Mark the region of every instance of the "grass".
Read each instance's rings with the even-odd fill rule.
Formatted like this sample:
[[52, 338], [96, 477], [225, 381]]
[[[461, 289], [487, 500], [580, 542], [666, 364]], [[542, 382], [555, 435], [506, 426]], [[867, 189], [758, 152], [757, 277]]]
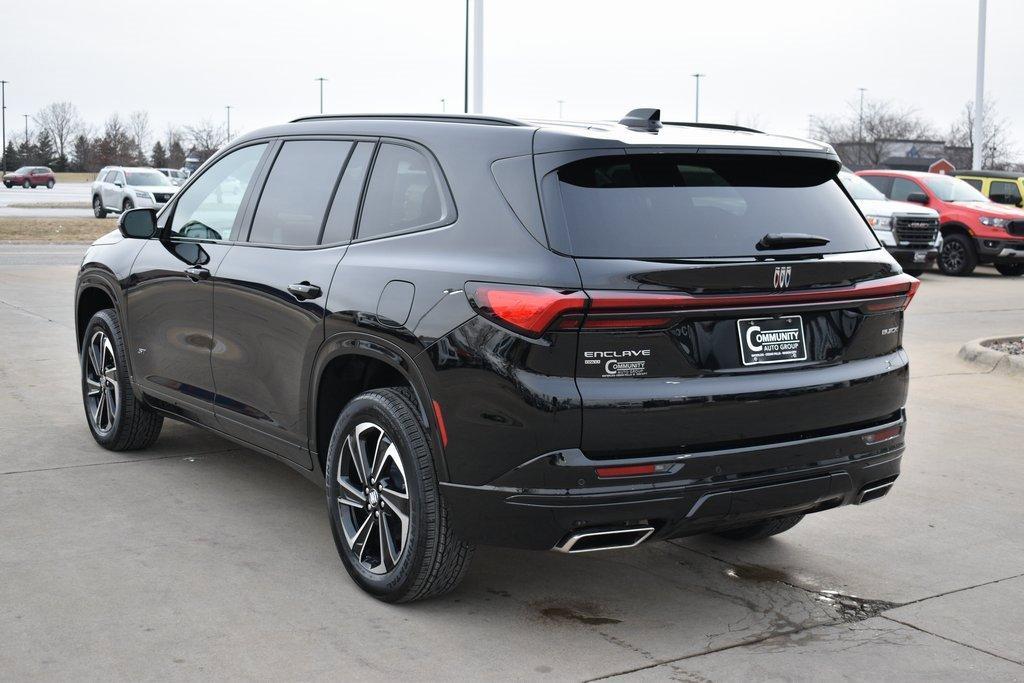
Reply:
[[0, 242], [34, 242], [65, 243], [74, 242], [89, 243], [116, 228], [116, 219], [76, 218], [46, 218], [0, 217]]
[[57, 184], [58, 183], [66, 182], [67, 183], [76, 183], [91, 182], [95, 179], [96, 173], [84, 172], [59, 172], [55, 174]]

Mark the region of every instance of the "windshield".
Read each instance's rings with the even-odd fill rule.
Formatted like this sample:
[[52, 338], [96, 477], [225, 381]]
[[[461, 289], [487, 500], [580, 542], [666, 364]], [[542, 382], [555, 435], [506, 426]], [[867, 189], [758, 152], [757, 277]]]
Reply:
[[858, 200], [886, 200], [885, 195], [869, 183], [860, 177], [852, 173], [846, 172], [840, 172], [839, 177], [841, 182], [853, 199]]
[[29, 173], [33, 167], [21, 167], [14, 171], [14, 173], [20, 175], [24, 175]]
[[126, 171], [127, 181], [128, 186], [172, 186], [166, 176], [156, 171]]
[[596, 156], [567, 164], [546, 176], [541, 186], [552, 249], [579, 257], [649, 258], [696, 258], [765, 255], [756, 246], [767, 233], [803, 233], [827, 239], [825, 246], [792, 247], [781, 251], [791, 253], [828, 253], [877, 249], [879, 244], [835, 178], [835, 163], [823, 158], [758, 155], [664, 154]]
[[928, 187], [940, 200], [948, 202], [962, 201], [971, 202], [990, 202], [989, 198], [961, 179], [945, 176], [933, 176], [924, 178], [924, 182]]

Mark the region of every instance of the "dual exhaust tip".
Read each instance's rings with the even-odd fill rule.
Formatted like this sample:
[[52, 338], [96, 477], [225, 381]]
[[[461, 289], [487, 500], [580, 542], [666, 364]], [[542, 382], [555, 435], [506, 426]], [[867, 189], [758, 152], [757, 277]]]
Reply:
[[572, 534], [553, 549], [556, 551], [571, 554], [606, 550], [623, 549], [635, 547], [647, 539], [656, 530], [650, 526], [632, 526], [628, 527], [590, 529]]

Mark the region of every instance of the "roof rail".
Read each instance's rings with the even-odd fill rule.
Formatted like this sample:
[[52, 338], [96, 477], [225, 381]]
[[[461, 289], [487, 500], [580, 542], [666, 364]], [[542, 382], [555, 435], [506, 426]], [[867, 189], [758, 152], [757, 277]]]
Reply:
[[300, 117], [292, 120], [291, 123], [322, 120], [335, 120], [340, 119], [351, 120], [360, 119], [383, 120], [412, 120], [421, 121], [473, 123], [488, 125], [511, 126], [525, 126], [524, 122], [514, 119], [466, 114], [322, 114]]
[[701, 128], [727, 130], [745, 132], [759, 133], [763, 135], [764, 131], [736, 125], [712, 123], [688, 122], [680, 122], [664, 121], [662, 124], [672, 126], [695, 127]]

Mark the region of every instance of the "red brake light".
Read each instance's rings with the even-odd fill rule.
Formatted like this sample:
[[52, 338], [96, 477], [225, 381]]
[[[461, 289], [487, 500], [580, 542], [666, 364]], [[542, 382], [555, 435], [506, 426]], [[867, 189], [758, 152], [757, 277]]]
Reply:
[[469, 283], [465, 290], [470, 302], [480, 313], [489, 318], [528, 336], [537, 337], [544, 333], [559, 316], [569, 312], [584, 312], [588, 297], [581, 291], [554, 290], [549, 288], [481, 283]]

